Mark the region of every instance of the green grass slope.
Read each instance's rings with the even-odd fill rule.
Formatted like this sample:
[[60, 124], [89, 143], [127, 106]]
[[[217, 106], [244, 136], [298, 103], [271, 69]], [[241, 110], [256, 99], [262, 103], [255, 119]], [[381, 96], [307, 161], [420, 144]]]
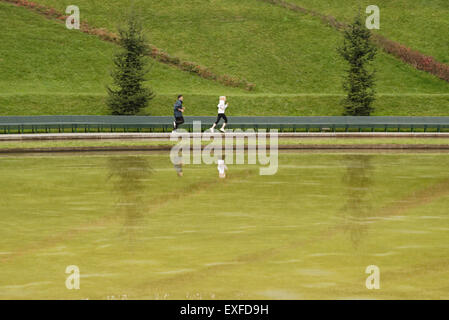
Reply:
[[[205, 65], [220, 74], [229, 74], [245, 78], [257, 85], [254, 93], [227, 87], [155, 62], [149, 83], [158, 95], [146, 112], [153, 115], [171, 115], [171, 103], [178, 92], [186, 94], [186, 103], [190, 115], [214, 114], [218, 95], [227, 94], [232, 102], [229, 115], [340, 115], [342, 111], [339, 102], [342, 98], [341, 79], [344, 66], [335, 49], [342, 39], [340, 33], [324, 25], [316, 18], [300, 14], [256, 0], [242, 2], [234, 0], [217, 1], [199, 0], [183, 2], [173, 0], [151, 1], [134, 1], [145, 19], [145, 24], [151, 43], [178, 57]], [[48, 20], [28, 10], [0, 2], [0, 25], [4, 39], [0, 49], [1, 57], [0, 66], [4, 71], [0, 77], [0, 115], [23, 114], [105, 114], [105, 86], [111, 82], [109, 73], [115, 46], [80, 32], [67, 30], [63, 24]], [[376, 115], [449, 115], [449, 84], [423, 72], [419, 71], [381, 52], [376, 62], [379, 95], [376, 104]], [[116, 0], [109, 2], [80, 0], [81, 19], [96, 27], [104, 27], [115, 31], [131, 1]], [[63, 13], [71, 1], [38, 0], [39, 3], [54, 7]]]
[[[34, 115], [43, 114], [107, 114], [105, 103], [106, 85], [111, 83], [110, 73], [112, 56], [117, 49], [115, 45], [100, 40], [96, 37], [84, 34], [80, 32], [67, 30], [64, 25], [44, 18], [28, 10], [0, 2], [0, 27], [2, 31], [2, 43], [0, 49], [0, 68], [2, 72], [0, 79], [0, 99], [1, 107], [0, 114]], [[168, 110], [159, 110], [174, 100], [177, 92], [192, 92], [215, 96], [215, 92], [238, 93], [242, 90], [224, 87], [221, 85], [178, 70], [161, 63], [154, 62], [149, 83], [158, 94], [149, 113], [164, 114]]]
[[[164, 0], [159, 1], [138, 0], [133, 1], [145, 19], [145, 25], [152, 43], [183, 59], [196, 61], [223, 73], [228, 73], [245, 78], [257, 84], [260, 91], [274, 93], [315, 93], [322, 92], [339, 93], [341, 76], [344, 66], [335, 49], [341, 41], [341, 34], [323, 25], [319, 19], [303, 15], [257, 0], [240, 1], [236, 0], [196, 0], [192, 1]], [[435, 93], [448, 88], [446, 84], [413, 69], [384, 54], [380, 54], [377, 63], [380, 92], [391, 93], [417, 92], [424, 93]], [[117, 24], [132, 1], [115, 1], [81, 0], [76, 3], [80, 7], [82, 18], [96, 26], [116, 30]], [[63, 10], [71, 4], [70, 0], [39, 0], [38, 2]]]
[[377, 32], [393, 40], [420, 51], [425, 54], [433, 56], [441, 62], [449, 64], [449, 39], [448, 35], [449, 25], [449, 2], [445, 0], [378, 0], [374, 2], [367, 0], [336, 0], [332, 1], [312, 0], [287, 0], [288, 2], [329, 15], [336, 17], [339, 21], [350, 22], [353, 18], [354, 12], [358, 11], [359, 5], [364, 15], [366, 6], [376, 4], [380, 10], [380, 28]]

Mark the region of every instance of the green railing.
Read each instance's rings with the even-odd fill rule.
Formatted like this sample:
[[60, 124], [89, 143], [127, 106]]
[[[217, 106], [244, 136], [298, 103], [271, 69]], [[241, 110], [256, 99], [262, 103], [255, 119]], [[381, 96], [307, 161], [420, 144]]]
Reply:
[[[424, 132], [429, 131], [436, 132], [449, 131], [449, 117], [235, 117], [229, 116], [228, 129], [277, 129], [281, 131], [307, 132], [316, 131], [348, 132], [353, 131], [415, 131]], [[174, 117], [126, 116], [5, 116], [0, 118], [0, 134], [15, 133], [71, 132], [168, 132], [172, 130]], [[204, 130], [210, 127], [216, 118], [212, 117], [185, 117], [186, 122], [180, 127], [192, 132], [194, 120], [201, 122], [201, 129]]]

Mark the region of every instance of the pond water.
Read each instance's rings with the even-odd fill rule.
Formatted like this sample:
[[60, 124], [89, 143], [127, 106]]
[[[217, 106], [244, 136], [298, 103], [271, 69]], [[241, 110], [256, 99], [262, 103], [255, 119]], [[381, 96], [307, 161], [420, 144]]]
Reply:
[[[428, 299], [449, 299], [449, 153], [280, 153], [278, 173], [272, 176], [260, 176], [258, 165], [229, 165], [227, 179], [219, 179], [216, 165], [184, 165], [182, 177], [178, 177], [167, 153], [60, 154], [0, 157], [0, 299], [350, 299]], [[380, 273], [380, 289], [366, 289], [366, 267], [376, 265]], [[80, 290], [66, 288], [68, 266], [76, 266], [80, 272]]]

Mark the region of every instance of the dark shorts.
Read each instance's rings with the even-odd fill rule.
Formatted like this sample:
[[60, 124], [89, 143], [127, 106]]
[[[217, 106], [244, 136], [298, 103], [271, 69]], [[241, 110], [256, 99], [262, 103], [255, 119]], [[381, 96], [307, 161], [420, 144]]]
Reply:
[[175, 117], [176, 124], [177, 123], [181, 124], [184, 123], [184, 119], [183, 116], [179, 116], [181, 117]]
[[222, 119], [223, 119], [225, 124], [226, 122], [227, 124], [228, 120], [225, 114], [218, 114], [217, 120], [216, 120], [215, 124], [219, 124], [217, 123]]
[[184, 119], [181, 115], [181, 117], [175, 117], [175, 124], [174, 129], [176, 130], [178, 127], [179, 126], [184, 123]]

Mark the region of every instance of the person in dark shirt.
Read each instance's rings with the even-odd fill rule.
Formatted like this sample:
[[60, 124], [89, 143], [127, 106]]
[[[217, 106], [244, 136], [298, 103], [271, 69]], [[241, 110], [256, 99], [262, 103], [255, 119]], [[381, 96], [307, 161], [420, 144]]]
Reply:
[[174, 115], [175, 119], [174, 124], [173, 122], [174, 127], [173, 131], [176, 131], [180, 125], [184, 123], [183, 113], [185, 110], [185, 108], [183, 106], [183, 96], [181, 95], [179, 95], [177, 100], [174, 105]]

